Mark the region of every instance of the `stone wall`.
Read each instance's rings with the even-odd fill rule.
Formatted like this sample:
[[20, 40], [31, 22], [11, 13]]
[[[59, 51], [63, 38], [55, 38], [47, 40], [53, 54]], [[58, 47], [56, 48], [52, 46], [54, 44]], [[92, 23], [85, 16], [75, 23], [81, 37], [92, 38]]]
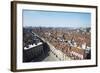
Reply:
[[36, 62], [41, 61], [46, 57], [48, 56], [49, 48], [49, 46], [45, 43], [42, 44], [35, 47], [29, 48], [31, 49], [23, 50], [23, 62]]

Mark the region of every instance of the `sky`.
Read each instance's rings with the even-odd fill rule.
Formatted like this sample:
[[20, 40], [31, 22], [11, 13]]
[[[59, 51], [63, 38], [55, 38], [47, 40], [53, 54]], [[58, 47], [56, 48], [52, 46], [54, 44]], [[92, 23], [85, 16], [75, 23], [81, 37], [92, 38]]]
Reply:
[[23, 25], [24, 27], [28, 26], [37, 27], [72, 27], [76, 28], [83, 27], [90, 27], [91, 25], [91, 13], [84, 13], [80, 12], [82, 13], [76, 12], [64, 12], [58, 11], [60, 12], [52, 11], [46, 11], [32, 10], [23, 10]]

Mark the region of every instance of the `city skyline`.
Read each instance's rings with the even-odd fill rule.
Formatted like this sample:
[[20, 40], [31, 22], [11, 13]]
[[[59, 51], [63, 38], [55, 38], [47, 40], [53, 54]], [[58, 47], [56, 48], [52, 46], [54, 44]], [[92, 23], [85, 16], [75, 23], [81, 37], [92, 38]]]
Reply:
[[23, 26], [26, 27], [26, 26], [31, 27], [29, 26], [34, 27], [72, 27], [76, 28], [81, 27], [90, 27], [91, 25], [91, 14], [89, 13], [84, 13], [80, 12], [82, 13], [76, 12], [65, 12], [57, 11], [59, 12], [55, 11], [45, 11], [31, 10], [23, 10]]

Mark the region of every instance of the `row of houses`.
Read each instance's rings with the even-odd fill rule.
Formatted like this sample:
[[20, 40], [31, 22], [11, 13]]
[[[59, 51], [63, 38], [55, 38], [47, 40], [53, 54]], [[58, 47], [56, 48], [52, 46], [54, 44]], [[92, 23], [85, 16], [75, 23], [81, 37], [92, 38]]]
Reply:
[[63, 55], [65, 54], [66, 55], [71, 58], [75, 60], [75, 59], [79, 60], [77, 59], [90, 59], [91, 57], [91, 47], [90, 43], [91, 45], [90, 37], [91, 39], [90, 32], [86, 32], [82, 34], [81, 33], [74, 30], [67, 31], [69, 30], [65, 31], [66, 30], [62, 31], [61, 32], [61, 28], [60, 30], [58, 29], [54, 30], [50, 29], [47, 30], [47, 27], [45, 31], [45, 29], [39, 30], [42, 32], [38, 32], [38, 30], [36, 31], [38, 34], [39, 35], [54, 46], [56, 49], [62, 51], [63, 53], [65, 53], [61, 55], [65, 56]]

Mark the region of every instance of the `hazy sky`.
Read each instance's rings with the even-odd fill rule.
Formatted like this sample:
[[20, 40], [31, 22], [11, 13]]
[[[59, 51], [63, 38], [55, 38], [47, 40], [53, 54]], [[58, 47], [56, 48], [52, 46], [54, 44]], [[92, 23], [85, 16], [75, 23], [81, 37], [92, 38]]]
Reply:
[[71, 12], [58, 12], [54, 11], [56, 12], [52, 11], [43, 11], [29, 10], [23, 10], [23, 26], [27, 26], [38, 27], [90, 27], [91, 25], [91, 14], [89, 13], [85, 13]]

